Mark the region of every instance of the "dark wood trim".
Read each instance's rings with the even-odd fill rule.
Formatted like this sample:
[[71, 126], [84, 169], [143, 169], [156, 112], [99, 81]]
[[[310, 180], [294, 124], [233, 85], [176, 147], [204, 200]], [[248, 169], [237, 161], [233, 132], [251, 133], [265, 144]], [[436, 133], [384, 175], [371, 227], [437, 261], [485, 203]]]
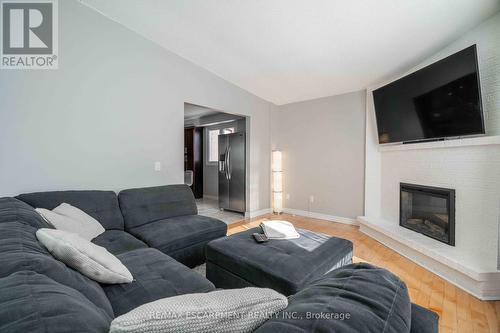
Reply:
[[184, 128], [184, 170], [193, 170], [193, 183], [191, 187], [195, 198], [203, 198], [203, 128], [199, 127]]

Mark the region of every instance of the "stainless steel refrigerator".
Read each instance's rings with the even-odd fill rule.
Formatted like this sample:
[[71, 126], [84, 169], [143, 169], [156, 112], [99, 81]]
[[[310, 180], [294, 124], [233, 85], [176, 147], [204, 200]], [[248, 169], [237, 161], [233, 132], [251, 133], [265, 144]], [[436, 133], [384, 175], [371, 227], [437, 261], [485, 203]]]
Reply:
[[221, 209], [245, 213], [246, 206], [245, 194], [246, 171], [245, 173], [246, 164], [245, 160], [246, 156], [245, 137], [245, 133], [233, 133], [229, 134], [219, 135], [218, 139], [219, 145], [219, 174], [218, 188], [219, 196], [219, 208]]

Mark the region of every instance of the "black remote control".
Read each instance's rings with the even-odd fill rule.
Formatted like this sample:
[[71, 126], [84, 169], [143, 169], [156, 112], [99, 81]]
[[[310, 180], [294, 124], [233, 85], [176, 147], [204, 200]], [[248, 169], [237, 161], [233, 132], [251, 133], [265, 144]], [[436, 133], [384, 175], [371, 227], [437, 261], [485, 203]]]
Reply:
[[257, 243], [263, 243], [268, 241], [269, 240], [267, 236], [264, 234], [257, 233], [253, 233], [252, 235]]

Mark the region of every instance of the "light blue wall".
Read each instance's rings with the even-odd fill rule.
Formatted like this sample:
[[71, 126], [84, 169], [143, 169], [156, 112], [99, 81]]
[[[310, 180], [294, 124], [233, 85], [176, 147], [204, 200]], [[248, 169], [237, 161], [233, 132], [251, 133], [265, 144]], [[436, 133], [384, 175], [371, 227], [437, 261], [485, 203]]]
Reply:
[[[104, 189], [119, 190], [125, 188], [183, 182], [183, 109], [186, 102], [250, 116], [251, 122], [249, 207], [252, 211], [269, 207], [269, 118], [270, 104], [173, 54], [74, 0], [59, 1], [59, 70], [0, 70], [0, 195], [14, 195], [22, 192], [69, 189]], [[155, 172], [153, 166], [155, 161], [162, 161], [162, 171]]]

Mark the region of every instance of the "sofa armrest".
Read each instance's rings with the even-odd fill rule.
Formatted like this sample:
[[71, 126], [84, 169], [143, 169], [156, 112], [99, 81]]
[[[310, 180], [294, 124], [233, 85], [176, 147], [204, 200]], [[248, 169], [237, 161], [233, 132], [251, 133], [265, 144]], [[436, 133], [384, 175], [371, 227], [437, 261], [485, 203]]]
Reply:
[[254, 332], [257, 333], [292, 333], [315, 332], [374, 332], [397, 333], [411, 333], [411, 304], [406, 285], [396, 276], [387, 270], [364, 263], [358, 263], [345, 266], [324, 275], [324, 276], [290, 297], [288, 307], [267, 321]]

